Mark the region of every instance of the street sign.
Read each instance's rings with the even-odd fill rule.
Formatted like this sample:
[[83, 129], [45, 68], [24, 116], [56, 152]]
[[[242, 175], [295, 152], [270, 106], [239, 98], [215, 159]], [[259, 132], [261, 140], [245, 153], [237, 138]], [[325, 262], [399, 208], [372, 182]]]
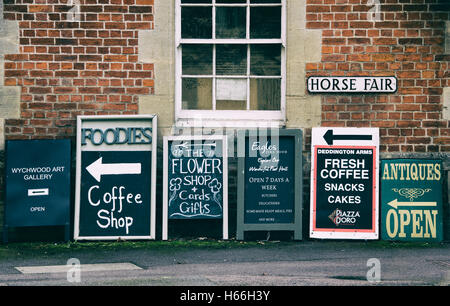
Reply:
[[401, 159], [381, 160], [381, 229], [382, 239], [387, 240], [420, 241], [438, 242], [443, 240], [443, 170], [441, 160]]
[[71, 144], [69, 139], [61, 139], [59, 140], [11, 140], [6, 142], [6, 189], [4, 237], [7, 241], [8, 227], [51, 226], [66, 226], [66, 240], [69, 240], [70, 206], [70, 174]]
[[128, 116], [79, 116], [77, 130], [77, 161], [75, 219], [74, 240], [149, 239], [155, 239], [156, 144], [157, 140], [157, 117], [153, 115], [130, 115]]
[[164, 136], [163, 176], [163, 240], [168, 240], [168, 219], [223, 219], [223, 239], [228, 239], [228, 177], [226, 136]]
[[307, 82], [307, 88], [309, 93], [394, 93], [398, 90], [397, 78], [394, 76], [379, 76], [375, 77], [365, 76], [351, 76], [353, 77], [339, 76], [330, 77], [322, 76], [309, 76]]
[[310, 222], [310, 237], [326, 239], [378, 239], [378, 181], [379, 131], [375, 128], [313, 128], [312, 132], [311, 193]]
[[244, 231], [293, 231], [295, 240], [302, 240], [302, 130], [283, 130], [275, 129], [268, 135], [267, 131], [238, 131], [238, 189], [237, 240], [244, 240]]

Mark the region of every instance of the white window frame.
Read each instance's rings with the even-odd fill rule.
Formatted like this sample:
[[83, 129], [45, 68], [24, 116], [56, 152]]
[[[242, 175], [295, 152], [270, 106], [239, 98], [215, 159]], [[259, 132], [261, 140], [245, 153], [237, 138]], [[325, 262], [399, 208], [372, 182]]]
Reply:
[[[257, 126], [269, 122], [281, 126], [285, 126], [286, 116], [286, 0], [281, 0], [281, 39], [250, 39], [250, 7], [275, 6], [280, 6], [280, 4], [250, 4], [250, 0], [245, 3], [216, 4], [216, 0], [212, 0], [212, 4], [183, 4], [183, 6], [196, 6], [203, 7], [207, 6], [238, 7], [238, 6], [247, 7], [246, 34], [246, 39], [215, 39], [215, 10], [213, 10], [212, 17], [212, 31], [213, 35], [212, 39], [181, 39], [181, 0], [176, 0], [175, 3], [175, 71], [175, 118], [178, 126], [191, 126], [195, 124], [201, 119], [203, 126], [237, 126], [248, 127]], [[216, 96], [214, 83], [212, 92], [213, 102], [213, 110], [188, 110], [182, 109], [182, 77], [190, 77], [187, 75], [182, 75], [182, 44], [213, 44], [213, 74], [205, 77], [215, 80], [218, 78], [247, 78], [247, 109], [249, 109], [250, 93], [250, 78], [255, 78], [259, 79], [266, 78], [281, 78], [281, 84], [280, 110], [275, 111], [255, 110], [215, 110], [215, 102]], [[276, 77], [268, 76], [250, 76], [250, 56], [247, 54], [247, 76], [230, 76], [224, 75], [216, 76], [215, 69], [215, 52], [217, 44], [242, 44], [248, 46], [247, 53], [250, 49], [250, 44], [281, 44], [281, 75]], [[197, 78], [202, 76], [196, 75]]]

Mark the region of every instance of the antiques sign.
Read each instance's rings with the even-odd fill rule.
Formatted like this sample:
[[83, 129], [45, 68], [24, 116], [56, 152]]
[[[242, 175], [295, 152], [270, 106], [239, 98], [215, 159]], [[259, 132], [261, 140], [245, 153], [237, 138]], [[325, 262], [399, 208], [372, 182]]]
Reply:
[[382, 239], [387, 240], [428, 241], [438, 242], [443, 240], [443, 199], [442, 195], [443, 181], [443, 170], [441, 160], [399, 159], [383, 160], [381, 164], [381, 228]]

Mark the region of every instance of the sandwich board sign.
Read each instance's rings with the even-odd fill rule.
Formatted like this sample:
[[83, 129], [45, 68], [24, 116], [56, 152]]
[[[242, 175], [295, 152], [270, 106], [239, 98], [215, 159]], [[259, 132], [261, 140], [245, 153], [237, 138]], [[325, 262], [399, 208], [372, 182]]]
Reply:
[[4, 242], [8, 241], [8, 227], [53, 226], [65, 226], [65, 240], [69, 241], [70, 207], [70, 181], [71, 143], [69, 139], [58, 139], [56, 140], [10, 140], [6, 142], [6, 182], [5, 186], [6, 192], [5, 205]]
[[122, 116], [79, 116], [77, 128], [77, 157], [76, 180], [75, 221], [74, 236], [76, 240], [155, 239], [156, 146], [157, 142], [157, 115], [124, 115]]
[[443, 240], [443, 170], [441, 160], [411, 159], [389, 159], [381, 161], [381, 182], [381, 234], [383, 240], [408, 241], [418, 241], [439, 242]]
[[223, 219], [222, 227], [223, 239], [228, 239], [228, 183], [227, 142], [226, 136], [164, 136], [163, 176], [163, 240], [168, 240], [168, 220], [182, 219], [186, 220], [205, 219]]
[[237, 239], [244, 240], [244, 231], [293, 231], [295, 240], [302, 240], [302, 130], [286, 129], [271, 129], [269, 134], [267, 130], [251, 131], [238, 130], [238, 184]]
[[375, 128], [312, 128], [311, 180], [310, 225], [310, 237], [322, 239], [378, 239], [378, 189], [379, 130]]

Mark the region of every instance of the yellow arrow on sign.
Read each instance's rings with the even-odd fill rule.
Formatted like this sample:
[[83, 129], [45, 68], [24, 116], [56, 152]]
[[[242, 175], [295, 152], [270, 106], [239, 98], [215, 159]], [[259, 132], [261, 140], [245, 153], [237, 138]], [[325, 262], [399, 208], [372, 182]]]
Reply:
[[437, 202], [400, 202], [396, 199], [395, 199], [390, 202], [387, 204], [396, 209], [397, 209], [398, 206], [402, 206], [419, 207], [432, 207], [437, 206]]

